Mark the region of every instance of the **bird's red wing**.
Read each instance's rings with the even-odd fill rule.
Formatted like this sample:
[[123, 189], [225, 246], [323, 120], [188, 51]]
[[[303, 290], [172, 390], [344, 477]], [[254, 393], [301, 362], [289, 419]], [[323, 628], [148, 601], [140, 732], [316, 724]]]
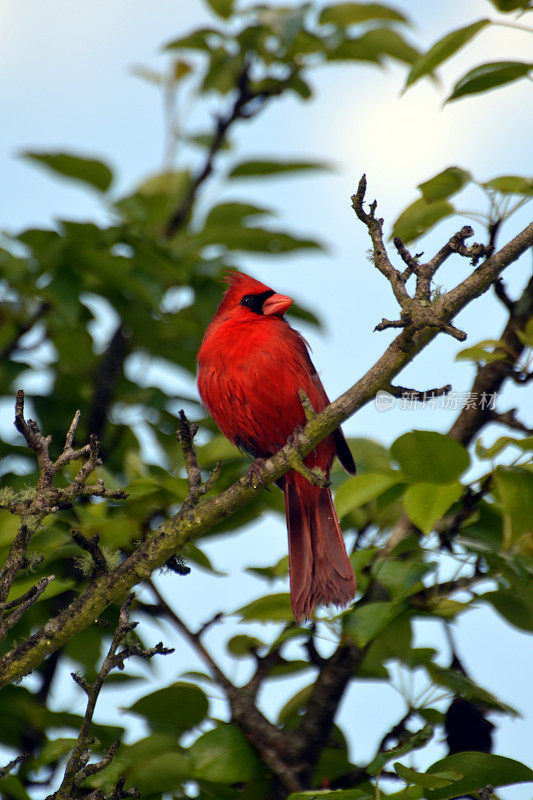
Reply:
[[[297, 334], [298, 338], [298, 343], [304, 360], [307, 366], [314, 387], [323, 404], [314, 408], [318, 412], [324, 409], [330, 402], [316, 369], [310, 357], [306, 341], [301, 335]], [[356, 475], [356, 465], [341, 428], [339, 427], [333, 432], [332, 436], [335, 446], [335, 451], [340, 463], [347, 472], [352, 475]]]

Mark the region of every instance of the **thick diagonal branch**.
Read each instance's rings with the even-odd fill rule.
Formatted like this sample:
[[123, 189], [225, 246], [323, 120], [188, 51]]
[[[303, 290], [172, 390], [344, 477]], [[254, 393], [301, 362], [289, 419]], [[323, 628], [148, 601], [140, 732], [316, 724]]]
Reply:
[[[29, 639], [16, 647], [0, 660], [0, 686], [21, 677], [33, 669], [45, 657], [93, 622], [107, 606], [136, 584], [149, 578], [152, 572], [192, 541], [250, 501], [262, 488], [258, 481], [252, 486], [247, 476], [243, 477], [217, 497], [209, 499], [184, 516], [178, 512], [167, 520], [155, 531], [118, 567], [92, 582], [85, 592], [49, 621]], [[379, 389], [386, 388], [407, 364], [439, 334], [437, 323], [446, 324], [475, 298], [487, 290], [505, 268], [514, 261], [533, 244], [533, 223], [497, 252], [456, 287], [432, 305], [432, 315], [428, 324], [404, 329], [363, 377], [335, 401], [310, 420], [291, 446], [287, 445], [266, 461], [260, 470], [262, 482], [267, 485], [283, 475], [290, 467], [291, 456], [298, 450], [305, 456], [344, 421], [373, 398]]]

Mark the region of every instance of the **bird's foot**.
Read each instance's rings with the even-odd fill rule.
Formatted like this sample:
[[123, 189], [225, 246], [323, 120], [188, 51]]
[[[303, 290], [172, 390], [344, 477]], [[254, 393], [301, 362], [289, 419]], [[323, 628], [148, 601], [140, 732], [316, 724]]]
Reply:
[[254, 461], [250, 467], [247, 474], [248, 479], [253, 488], [257, 488], [260, 484], [263, 488], [267, 488], [262, 476], [262, 471], [266, 462], [266, 459], [258, 457]]
[[330, 485], [328, 475], [321, 469], [317, 466], [312, 468], [306, 465], [299, 447], [299, 437], [304, 429], [304, 425], [297, 425], [287, 439], [288, 447], [294, 447], [296, 451], [291, 455], [289, 460], [293, 469], [303, 475], [312, 484], [321, 488], [328, 488]]
[[296, 447], [299, 453], [299, 444], [298, 440], [300, 435], [303, 431], [306, 425], [302, 424], [298, 424], [294, 429], [289, 435], [287, 439], [287, 444], [291, 447]]

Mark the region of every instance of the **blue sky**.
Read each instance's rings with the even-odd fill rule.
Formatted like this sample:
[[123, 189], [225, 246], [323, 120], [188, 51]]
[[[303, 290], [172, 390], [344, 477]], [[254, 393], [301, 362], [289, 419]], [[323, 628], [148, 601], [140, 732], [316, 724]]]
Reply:
[[[204, 203], [221, 196], [254, 200], [277, 209], [281, 221], [304, 235], [313, 234], [329, 245], [325, 254], [241, 259], [241, 267], [320, 314], [326, 328], [321, 332], [302, 326], [330, 397], [337, 396], [371, 366], [392, 337], [388, 332], [372, 333], [381, 317], [395, 318], [396, 306], [388, 285], [367, 260], [369, 240], [350, 207], [350, 198], [363, 171], [368, 175], [369, 199], [378, 198], [380, 214], [388, 225], [416, 196], [416, 185], [452, 163], [468, 168], [482, 181], [501, 174], [526, 174], [530, 165], [531, 131], [526, 82], [442, 107], [447, 90], [468, 69], [481, 61], [530, 58], [526, 33], [501, 27], [483, 31], [475, 41], [440, 70], [441, 87], [425, 80], [401, 97], [405, 71], [389, 63], [384, 71], [363, 65], [314, 72], [312, 79], [317, 99], [308, 105], [291, 98], [274, 103], [265, 115], [235, 132], [239, 160], [256, 156], [315, 158], [335, 162], [336, 172], [225, 188], [216, 180], [204, 191]], [[56, 217], [106, 219], [95, 197], [71, 184], [58, 181], [16, 156], [21, 150], [66, 150], [103, 158], [116, 170], [118, 191], [127, 189], [163, 166], [164, 126], [161, 100], [155, 88], [131, 75], [132, 64], [143, 64], [160, 70], [166, 59], [157, 51], [163, 43], [209, 18], [200, 0], [122, 0], [75, 3], [68, 0], [28, 0], [0, 4], [0, 74], [3, 116], [0, 134], [0, 165], [4, 188], [0, 228], [10, 231], [51, 223]], [[457, 636], [461, 653], [479, 682], [525, 712], [524, 721], [498, 721], [497, 753], [528, 759], [533, 733], [533, 702], [530, 689], [531, 646], [528, 639], [505, 626], [493, 613], [474, 610], [463, 617]], [[225, 607], [232, 609], [259, 594], [260, 586], [240, 571], [253, 557], [263, 564], [285, 553], [285, 531], [279, 520], [266, 519], [252, 529], [209, 545], [210, 554], [221, 567], [231, 567], [232, 579], [224, 584]], [[423, 48], [447, 31], [485, 16], [499, 18], [486, 0], [399, 1], [394, 4], [416, 21], [411, 38]], [[364, 683], [353, 690], [341, 709], [340, 720], [353, 729], [354, 756], [364, 761], [390, 716], [392, 703], [402, 707], [392, 690]], [[444, 410], [396, 410], [379, 414], [372, 403], [344, 426], [349, 435], [368, 436], [387, 443], [413, 427], [447, 430], [455, 414]], [[443, 335], [402, 374], [400, 383], [421, 389], [451, 383], [456, 391], [468, 391], [473, 372], [470, 366], [452, 361], [460, 345]], [[457, 324], [468, 332], [469, 344], [496, 334], [504, 324], [505, 314], [491, 296], [486, 295], [459, 316]], [[210, 614], [209, 597], [221, 593], [221, 580], [198, 572], [179, 585], [192, 625]], [[459, 218], [442, 224], [417, 247], [430, 254], [465, 222]], [[520, 290], [531, 267], [526, 257], [509, 269], [505, 278], [511, 292]], [[448, 263], [438, 279], [448, 287], [467, 272], [460, 260]], [[501, 410], [526, 402], [525, 391], [506, 389], [499, 403]], [[529, 794], [523, 787], [501, 791], [502, 798], [525, 798]], [[527, 222], [527, 211], [509, 224], [505, 237]], [[420, 643], [434, 641], [435, 633], [419, 625]], [[474, 208], [480, 200], [474, 189], [464, 200], [464, 208]], [[156, 669], [160, 680], [168, 682], [167, 662]], [[280, 706], [288, 688], [267, 702]], [[184, 654], [173, 661], [176, 670], [185, 669]], [[215, 630], [211, 635], [214, 648], [221, 643]], [[352, 719], [364, 720], [364, 727], [348, 723]], [[160, 372], [153, 371], [153, 380], [162, 380]]]

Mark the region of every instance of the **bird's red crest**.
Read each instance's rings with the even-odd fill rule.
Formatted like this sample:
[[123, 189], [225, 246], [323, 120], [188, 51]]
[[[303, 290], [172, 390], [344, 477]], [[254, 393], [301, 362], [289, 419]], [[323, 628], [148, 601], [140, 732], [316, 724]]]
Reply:
[[222, 280], [227, 286], [225, 291], [217, 313], [223, 313], [230, 308], [236, 305], [242, 297], [247, 294], [258, 294], [267, 291], [272, 291], [269, 287], [252, 277], [235, 270], [226, 273]]
[[225, 296], [237, 294], [244, 294], [248, 293], [253, 294], [271, 290], [271, 288], [250, 276], [235, 270], [231, 270], [225, 274], [222, 280], [227, 286]]

